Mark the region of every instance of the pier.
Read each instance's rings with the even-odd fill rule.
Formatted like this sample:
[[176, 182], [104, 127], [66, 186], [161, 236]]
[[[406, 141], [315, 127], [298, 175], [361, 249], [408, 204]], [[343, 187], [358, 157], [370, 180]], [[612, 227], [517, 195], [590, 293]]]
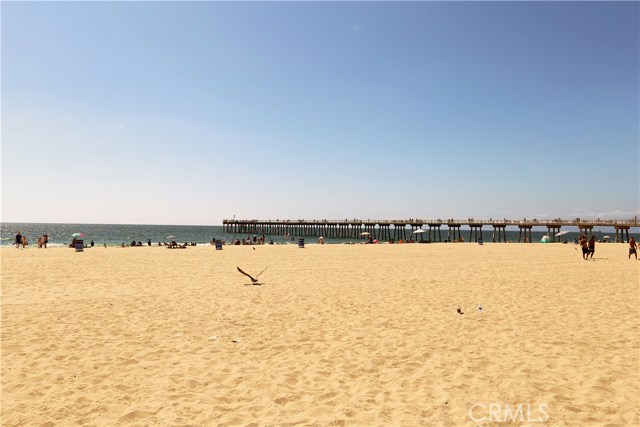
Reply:
[[332, 238], [363, 239], [371, 236], [382, 241], [393, 240], [397, 241], [411, 239], [418, 241], [442, 242], [441, 228], [446, 227], [448, 241], [457, 241], [463, 239], [461, 227], [469, 227], [469, 242], [484, 240], [483, 229], [492, 229], [492, 242], [506, 242], [506, 231], [508, 227], [519, 230], [518, 242], [532, 242], [532, 228], [537, 227], [546, 228], [549, 236], [553, 241], [561, 241], [556, 235], [561, 232], [561, 227], [577, 227], [580, 234], [590, 238], [595, 227], [613, 227], [615, 231], [615, 242], [629, 242], [629, 228], [640, 227], [640, 221], [636, 217], [628, 220], [575, 219], [567, 220], [558, 218], [553, 220], [519, 219], [482, 220], [471, 218], [465, 220], [455, 219], [421, 219], [363, 220], [359, 219], [329, 220], [308, 220], [304, 219], [292, 220], [263, 220], [253, 219], [249, 220], [223, 219], [224, 230], [229, 233], [304, 236], [321, 236]]

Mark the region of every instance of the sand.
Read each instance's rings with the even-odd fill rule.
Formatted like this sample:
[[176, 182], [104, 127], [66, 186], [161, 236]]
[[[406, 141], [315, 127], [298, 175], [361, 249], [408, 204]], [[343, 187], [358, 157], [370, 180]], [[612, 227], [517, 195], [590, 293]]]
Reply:
[[[2, 426], [454, 426], [640, 426], [640, 261], [628, 260], [626, 244], [598, 244], [595, 261], [584, 261], [572, 244], [466, 244], [361, 245], [249, 246], [227, 246], [220, 252], [209, 246], [170, 251], [164, 248], [91, 248], [80, 254], [65, 248], [2, 249], [2, 340]], [[249, 280], [236, 271], [236, 265], [254, 274], [269, 265], [258, 286], [246, 286]]]

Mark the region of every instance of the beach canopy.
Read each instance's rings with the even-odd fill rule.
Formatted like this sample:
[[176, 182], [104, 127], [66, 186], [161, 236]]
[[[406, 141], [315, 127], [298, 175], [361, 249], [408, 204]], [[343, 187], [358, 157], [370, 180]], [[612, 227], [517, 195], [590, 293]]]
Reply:
[[541, 243], [548, 243], [552, 241], [550, 237], [548, 235], [544, 235], [541, 240]]

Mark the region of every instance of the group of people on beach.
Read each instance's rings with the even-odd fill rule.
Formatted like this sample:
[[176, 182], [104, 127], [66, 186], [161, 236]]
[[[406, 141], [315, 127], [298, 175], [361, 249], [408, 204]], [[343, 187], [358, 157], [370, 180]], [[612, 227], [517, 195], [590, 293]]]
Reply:
[[[168, 249], [184, 249], [188, 247], [186, 246], [196, 246], [196, 243], [189, 243], [185, 242], [183, 245], [179, 244], [175, 241], [171, 241], [169, 244], [165, 243], [164, 242], [164, 246]], [[160, 245], [160, 241], [158, 246], [163, 246], [161, 245]]]
[[[134, 239], [129, 246], [135, 247], [136, 246], [143, 246], [142, 242], [140, 241], [136, 242]], [[151, 241], [152, 240], [148, 239], [147, 244], [147, 246], [152, 246]], [[124, 243], [122, 243], [122, 247], [126, 247]], [[160, 243], [159, 244], [160, 246]]]
[[[249, 236], [248, 235], [246, 239], [239, 240], [241, 239], [237, 239], [234, 241], [232, 240], [232, 244], [237, 245], [264, 245], [266, 242], [266, 237], [263, 233], [259, 238], [257, 235], [253, 235], [253, 237]], [[215, 244], [215, 237], [212, 243], [214, 246]], [[273, 244], [273, 240], [272, 242], [271, 240], [269, 244]]]
[[588, 241], [586, 235], [580, 236], [579, 244], [581, 247], [582, 252], [582, 256], [584, 260], [592, 259], [595, 252], [595, 242], [596, 244], [595, 236], [592, 235]]
[[[28, 240], [26, 236], [22, 235], [20, 231], [15, 235], [15, 245], [18, 250], [21, 246], [24, 250], [28, 244]], [[43, 236], [38, 238], [37, 242], [38, 248], [47, 248], [47, 245], [49, 238], [48, 234], [43, 234]]]
[[[592, 235], [588, 241], [586, 235], [582, 235], [579, 240], [579, 244], [581, 248], [583, 260], [587, 260], [592, 259], [595, 252], [595, 248], [596, 238]], [[630, 259], [631, 255], [634, 255], [635, 259], [638, 259], [637, 255], [638, 247], [635, 240], [632, 236], [629, 241], [629, 253], [628, 258]]]
[[15, 237], [15, 244], [18, 249], [22, 246], [23, 250], [28, 244], [27, 237], [20, 234], [22, 233], [18, 232]]
[[49, 240], [48, 234], [44, 234], [42, 237], [38, 238], [37, 242], [38, 248], [47, 248], [48, 238]]
[[[164, 246], [170, 248], [178, 247], [185, 248], [188, 246], [195, 246], [198, 244], [194, 242], [186, 242], [183, 244], [178, 244], [174, 239], [168, 243], [161, 241], [157, 242], [157, 246]], [[140, 241], [136, 242], [134, 239], [130, 244], [121, 243], [121, 247], [141, 247], [145, 245]], [[152, 246], [151, 239], [148, 239], [146, 245], [150, 247]]]

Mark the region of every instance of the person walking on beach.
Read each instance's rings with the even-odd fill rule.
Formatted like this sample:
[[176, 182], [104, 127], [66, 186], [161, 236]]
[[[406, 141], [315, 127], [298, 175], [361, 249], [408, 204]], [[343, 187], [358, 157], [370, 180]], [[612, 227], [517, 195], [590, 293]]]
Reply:
[[595, 236], [592, 235], [589, 241], [588, 242], [588, 256], [586, 257], [593, 259], [593, 255], [595, 252]]
[[43, 245], [45, 249], [47, 248], [48, 238], [48, 234], [44, 234], [43, 237]]
[[629, 250], [629, 254], [628, 258], [630, 259], [630, 258], [632, 254], [634, 255], [636, 260], [638, 259], [637, 256], [637, 245], [635, 239], [632, 237], [629, 242], [630, 247]]
[[18, 248], [19, 250], [21, 243], [22, 245], [22, 236], [20, 232], [18, 232], [15, 237], [15, 242], [16, 248]]
[[23, 250], [28, 245], [28, 241], [26, 237], [27, 236], [22, 236], [22, 244]]
[[580, 244], [582, 251], [582, 258], [586, 260], [588, 256], [588, 246], [587, 242], [586, 235], [582, 235], [580, 238], [579, 244]]

